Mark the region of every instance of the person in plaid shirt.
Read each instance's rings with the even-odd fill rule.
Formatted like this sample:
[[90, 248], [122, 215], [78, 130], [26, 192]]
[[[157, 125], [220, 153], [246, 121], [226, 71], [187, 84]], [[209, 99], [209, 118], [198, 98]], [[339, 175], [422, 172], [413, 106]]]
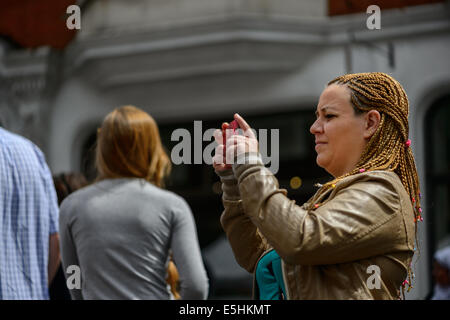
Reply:
[[49, 299], [48, 286], [55, 274], [60, 262], [59, 249], [58, 222], [58, 204], [51, 173], [45, 161], [45, 157], [39, 148], [27, 139], [7, 131], [0, 127], [0, 268], [0, 300], [36, 300]]

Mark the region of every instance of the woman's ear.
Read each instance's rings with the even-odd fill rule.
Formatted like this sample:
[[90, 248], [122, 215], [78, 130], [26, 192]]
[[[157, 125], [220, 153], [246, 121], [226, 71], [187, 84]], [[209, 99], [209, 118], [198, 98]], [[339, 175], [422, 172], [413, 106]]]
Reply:
[[376, 110], [369, 110], [365, 115], [365, 125], [364, 138], [369, 139], [371, 138], [378, 128], [381, 120], [381, 116], [379, 112]]

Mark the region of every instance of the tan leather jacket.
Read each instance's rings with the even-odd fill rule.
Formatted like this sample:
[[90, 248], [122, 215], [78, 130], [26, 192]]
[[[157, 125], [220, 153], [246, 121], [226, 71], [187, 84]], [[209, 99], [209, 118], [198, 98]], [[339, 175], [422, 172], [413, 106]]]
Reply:
[[[300, 207], [293, 201], [286, 197], [287, 191], [279, 188], [278, 181], [271, 172], [260, 163], [255, 165], [243, 164], [233, 167], [234, 173], [230, 170], [218, 172], [222, 182], [224, 211], [221, 217], [221, 221], [238, 263], [249, 272], [254, 273], [258, 259], [268, 248], [273, 247], [282, 259], [282, 269], [288, 299], [398, 299], [401, 285], [407, 275], [407, 268], [411, 261], [414, 251], [415, 231], [413, 209], [407, 193], [396, 173], [385, 171], [371, 171], [348, 177], [337, 183], [335, 187], [315, 201], [322, 203], [317, 209], [307, 210], [309, 202]], [[373, 274], [369, 266], [379, 267], [380, 275], [378, 283], [369, 279]]]

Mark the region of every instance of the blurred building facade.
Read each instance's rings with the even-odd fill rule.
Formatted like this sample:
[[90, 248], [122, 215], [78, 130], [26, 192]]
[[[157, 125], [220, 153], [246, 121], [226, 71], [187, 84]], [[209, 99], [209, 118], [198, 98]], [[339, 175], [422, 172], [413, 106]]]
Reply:
[[[405, 87], [410, 103], [410, 133], [425, 200], [425, 222], [419, 227], [421, 255], [416, 267], [417, 283], [408, 298], [423, 298], [431, 291], [430, 262], [432, 252], [450, 235], [450, 135], [447, 123], [450, 119], [450, 6], [448, 1], [415, 1], [421, 4], [381, 10], [381, 30], [370, 30], [367, 26], [368, 13], [348, 8], [342, 11], [327, 0], [231, 0], [129, 0], [81, 1], [81, 28], [63, 49], [53, 49], [47, 46], [30, 49], [15, 45], [7, 38], [0, 39], [0, 123], [6, 128], [29, 137], [43, 149], [53, 172], [82, 171], [93, 177], [92, 152], [97, 129], [105, 115], [114, 108], [126, 104], [136, 105], [150, 113], [159, 123], [162, 136], [169, 153], [176, 142], [171, 141], [171, 133], [177, 128], [185, 128], [193, 132], [194, 120], [202, 121], [203, 129], [218, 127], [236, 111], [245, 116], [254, 127], [280, 129], [280, 182], [299, 203], [305, 201], [314, 193], [313, 183], [327, 179], [327, 174], [315, 165], [313, 143], [309, 133], [319, 95], [328, 81], [343, 73], [379, 71], [389, 73]], [[218, 221], [221, 211], [220, 197], [217, 193], [217, 179], [208, 165], [194, 165], [175, 166], [170, 188], [187, 198], [195, 214], [202, 247], [210, 246], [220, 237], [221, 229]], [[301, 177], [302, 185], [299, 189], [290, 187], [289, 182], [293, 176]]]

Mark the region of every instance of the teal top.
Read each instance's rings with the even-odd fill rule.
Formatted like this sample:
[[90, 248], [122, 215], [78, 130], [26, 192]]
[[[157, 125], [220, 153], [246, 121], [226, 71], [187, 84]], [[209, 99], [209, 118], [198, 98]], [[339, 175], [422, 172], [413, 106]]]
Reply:
[[259, 261], [256, 268], [255, 275], [260, 300], [281, 300], [286, 297], [285, 292], [285, 287], [283, 279], [281, 263], [281, 259], [275, 250], [271, 250], [262, 257]]

